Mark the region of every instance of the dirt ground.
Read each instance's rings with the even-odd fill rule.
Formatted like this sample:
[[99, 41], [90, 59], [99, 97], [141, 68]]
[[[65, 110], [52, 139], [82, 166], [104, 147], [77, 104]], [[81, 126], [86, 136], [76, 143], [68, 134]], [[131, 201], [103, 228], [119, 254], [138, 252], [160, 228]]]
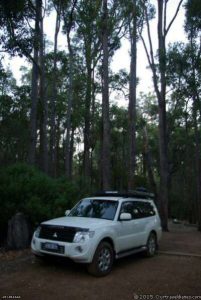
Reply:
[[163, 234], [158, 255], [153, 258], [143, 258], [142, 255], [135, 255], [116, 261], [112, 272], [109, 276], [101, 278], [95, 278], [89, 275], [83, 265], [76, 264], [70, 261], [58, 261], [42, 263], [37, 262], [29, 250], [18, 252], [13, 252], [5, 253], [0, 255], [0, 299], [8, 299], [47, 300], [52, 299], [61, 300], [65, 299], [70, 300], [82, 299], [93, 300], [107, 300], [156, 299], [168, 299], [160, 296], [178, 296], [173, 299], [179, 299], [179, 295], [188, 296], [201, 296], [201, 233], [197, 232], [196, 228], [185, 226], [182, 224], [178, 225], [170, 224], [170, 232]]

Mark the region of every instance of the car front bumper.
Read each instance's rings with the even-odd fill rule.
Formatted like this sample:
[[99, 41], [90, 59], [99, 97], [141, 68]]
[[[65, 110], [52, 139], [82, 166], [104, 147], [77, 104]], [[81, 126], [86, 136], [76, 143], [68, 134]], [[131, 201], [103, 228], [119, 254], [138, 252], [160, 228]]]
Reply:
[[[95, 246], [92, 240], [91, 239], [84, 243], [71, 243], [56, 241], [49, 240], [38, 238], [34, 236], [33, 237], [31, 243], [31, 247], [32, 251], [35, 255], [42, 256], [46, 254], [48, 254], [62, 257], [66, 257], [71, 259], [76, 262], [83, 263], [89, 263], [92, 261], [95, 250]], [[62, 248], [62, 253], [61, 253], [46, 249], [44, 250], [42, 247], [45, 243], [58, 245], [58, 247]]]

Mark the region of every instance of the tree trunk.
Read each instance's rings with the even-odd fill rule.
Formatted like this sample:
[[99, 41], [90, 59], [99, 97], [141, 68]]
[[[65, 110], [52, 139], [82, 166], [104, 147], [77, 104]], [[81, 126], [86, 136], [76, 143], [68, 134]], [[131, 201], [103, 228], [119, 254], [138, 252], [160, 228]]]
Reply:
[[[91, 177], [90, 183], [91, 181], [91, 186], [92, 188], [94, 181], [95, 183], [94, 178], [92, 172], [93, 172], [93, 168], [94, 150], [96, 145], [95, 132], [96, 131], [95, 126], [96, 121], [95, 116], [95, 94], [96, 90], [95, 77], [95, 68], [93, 64], [92, 75], [92, 86], [91, 107], [91, 156], [90, 160], [91, 170], [91, 174], [90, 179]], [[97, 158], [97, 159], [99, 163], [99, 158]], [[99, 170], [99, 174], [100, 172], [101, 167]]]
[[[182, 3], [182, 0], [180, 0], [174, 15], [170, 22], [168, 27], [166, 23], [167, 19], [167, 5], [168, 1], [164, 0], [158, 0], [158, 45], [159, 67], [159, 77], [157, 74], [155, 59], [153, 51], [153, 47], [150, 28], [149, 19], [146, 3], [142, 0], [141, 2], [144, 9], [147, 29], [148, 40], [150, 51], [146, 45], [145, 40], [141, 34], [142, 41], [145, 49], [149, 64], [153, 74], [153, 79], [154, 87], [157, 97], [158, 101], [159, 115], [159, 144], [160, 166], [160, 185], [159, 192], [160, 212], [163, 230], [168, 231], [168, 171], [168, 148], [167, 139], [166, 108], [166, 47], [165, 43], [166, 37], [178, 13]], [[159, 87], [158, 76], [160, 80], [160, 85]]]
[[111, 172], [110, 149], [110, 132], [109, 109], [109, 97], [108, 74], [108, 59], [109, 55], [108, 46], [108, 15], [107, 0], [103, 0], [103, 28], [102, 45], [103, 51], [102, 74], [102, 82], [103, 86], [102, 87], [102, 118], [103, 126], [102, 149], [102, 186], [104, 190], [110, 189], [111, 185]]
[[70, 179], [72, 180], [73, 174], [73, 162], [74, 146], [74, 136], [75, 128], [72, 128], [71, 132], [70, 145], [70, 160], [69, 164], [70, 168], [70, 173], [69, 171], [70, 175]]
[[[190, 35], [191, 57], [192, 72], [191, 77], [192, 90], [193, 110], [193, 123], [194, 127], [195, 145], [195, 161], [196, 183], [196, 214], [198, 225], [198, 230], [201, 231], [201, 148], [200, 150], [201, 144], [200, 133], [199, 129], [198, 120], [200, 120], [201, 114], [199, 117], [200, 111], [200, 100], [199, 93], [196, 86], [196, 81], [197, 79], [196, 72], [198, 57], [195, 57], [193, 50], [194, 46], [193, 45], [193, 36], [192, 31], [191, 29]], [[200, 59], [200, 55], [199, 53], [199, 57]]]
[[167, 152], [166, 131], [166, 110], [164, 100], [161, 100], [159, 104], [159, 142], [160, 162], [160, 187], [159, 191], [160, 205], [160, 212], [163, 230], [168, 231], [168, 169]]
[[[192, 64], [193, 94], [193, 122], [194, 126], [195, 144], [195, 161], [196, 181], [196, 193], [197, 207], [196, 211], [198, 226], [198, 230], [201, 231], [201, 147], [200, 134], [198, 124], [198, 120], [201, 116], [200, 115], [198, 119], [198, 116], [200, 112], [200, 101], [199, 94], [196, 87], [196, 70], [195, 72], [196, 67], [196, 63], [195, 58], [193, 54], [193, 52], [190, 53], [192, 53], [191, 60]], [[193, 51], [193, 38], [191, 33], [190, 39], [190, 43], [192, 51]]]
[[129, 106], [128, 110], [129, 116], [129, 151], [128, 162], [129, 160], [128, 169], [128, 189], [134, 189], [135, 162], [136, 144], [136, 96], [137, 80], [136, 76], [137, 70], [137, 25], [136, 4], [136, 0], [133, 1], [132, 24], [130, 30], [131, 55], [130, 72], [130, 84], [129, 88], [130, 92], [129, 99]]
[[67, 94], [68, 99], [68, 103], [66, 121], [66, 129], [65, 148], [65, 171], [67, 178], [71, 178], [70, 163], [70, 141], [71, 121], [72, 110], [73, 96], [73, 51], [71, 46], [70, 35], [70, 30], [68, 30], [67, 33], [67, 41], [69, 53], [69, 73], [70, 71], [69, 77], [69, 81], [68, 96]]
[[92, 42], [88, 41], [85, 43], [86, 53], [87, 75], [86, 91], [85, 106], [85, 118], [84, 137], [84, 176], [86, 180], [88, 179], [89, 181], [90, 173], [90, 124], [90, 113], [91, 103], [92, 83], [92, 77], [91, 58], [91, 43]]
[[166, 56], [165, 39], [165, 35], [163, 26], [164, 18], [163, 12], [164, 10], [163, 6], [164, 2], [160, 0], [158, 0], [158, 38], [159, 60], [160, 84], [160, 94], [158, 98], [159, 112], [159, 142], [160, 164], [160, 185], [159, 194], [160, 204], [159, 206], [163, 230], [168, 231], [168, 172], [167, 141], [167, 137], [166, 106]]
[[71, 178], [70, 155], [71, 157], [70, 150], [70, 142], [71, 122], [72, 116], [73, 94], [73, 74], [74, 70], [73, 59], [74, 59], [73, 50], [71, 44], [71, 39], [70, 34], [73, 24], [73, 15], [77, 2], [77, 0], [73, 0], [72, 3], [70, 14], [67, 19], [66, 13], [66, 9], [64, 1], [61, 1], [62, 8], [61, 9], [66, 32], [68, 50], [69, 52], [69, 86], [67, 94], [68, 104], [67, 110], [65, 132], [66, 134], [64, 144], [65, 169], [65, 173], [67, 178]]
[[45, 89], [45, 75], [44, 54], [45, 49], [44, 45], [43, 22], [42, 1], [43, 0], [40, 0], [40, 47], [39, 51], [40, 73], [40, 87], [39, 92], [41, 104], [42, 111], [41, 118], [41, 131], [40, 133], [41, 137], [40, 142], [41, 140], [41, 164], [42, 170], [46, 173], [48, 173], [48, 150], [47, 129], [47, 117], [48, 112], [47, 103], [47, 99]]
[[50, 135], [50, 173], [54, 178], [56, 175], [56, 163], [57, 159], [56, 152], [56, 130], [55, 119], [57, 96], [57, 53], [58, 35], [60, 28], [60, 8], [58, 8], [57, 13], [55, 29], [54, 42], [54, 55], [53, 66], [52, 87], [52, 95], [50, 99], [51, 112], [50, 119], [50, 126], [51, 130]]
[[39, 69], [38, 65], [39, 49], [39, 36], [40, 28], [39, 30], [40, 10], [40, 6], [39, 8], [40, 1], [38, 0], [36, 2], [36, 9], [35, 26], [34, 47], [34, 60], [32, 69], [31, 90], [31, 103], [30, 124], [30, 140], [29, 144], [28, 161], [29, 163], [34, 165], [36, 160], [36, 153], [37, 133], [37, 115], [38, 95], [38, 85]]
[[152, 160], [151, 153], [149, 147], [149, 143], [147, 131], [146, 125], [143, 130], [144, 136], [144, 147], [145, 159], [147, 168], [148, 176], [149, 183], [152, 190], [155, 195], [155, 201], [158, 207], [158, 198], [157, 185], [154, 176]]
[[197, 205], [197, 216], [198, 226], [198, 230], [201, 231], [201, 160], [200, 143], [200, 139], [197, 121], [197, 110], [198, 112], [197, 105], [197, 101], [194, 97], [193, 102], [193, 119], [194, 125], [195, 143], [195, 162], [196, 180], [196, 187]]
[[55, 176], [58, 176], [59, 172], [58, 172], [60, 168], [60, 146], [61, 134], [60, 130], [61, 126], [60, 127], [61, 121], [60, 117], [57, 118], [56, 127], [56, 133], [55, 150], [55, 157], [57, 158], [55, 162], [56, 166], [55, 164]]

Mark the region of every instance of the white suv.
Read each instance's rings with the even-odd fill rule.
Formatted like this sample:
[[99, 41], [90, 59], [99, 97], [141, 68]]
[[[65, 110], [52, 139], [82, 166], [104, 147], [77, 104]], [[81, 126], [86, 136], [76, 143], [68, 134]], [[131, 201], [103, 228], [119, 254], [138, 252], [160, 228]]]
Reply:
[[149, 256], [153, 256], [157, 250], [158, 242], [161, 236], [161, 224], [158, 212], [153, 200], [150, 198], [150, 194], [137, 192], [133, 193], [123, 194], [112, 192], [105, 192], [97, 196], [83, 199], [70, 211], [66, 211], [66, 216], [41, 223], [34, 233], [31, 244], [32, 252], [38, 256], [43, 256], [50, 254], [69, 258], [76, 262], [88, 264], [88, 271], [92, 274], [98, 276], [104, 276], [110, 272], [115, 258], [117, 259], [131, 254], [143, 251]]

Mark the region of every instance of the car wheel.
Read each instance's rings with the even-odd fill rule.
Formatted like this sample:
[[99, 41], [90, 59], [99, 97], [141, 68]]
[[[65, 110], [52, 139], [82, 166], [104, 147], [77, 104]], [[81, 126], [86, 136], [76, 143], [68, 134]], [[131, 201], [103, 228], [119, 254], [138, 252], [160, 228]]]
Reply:
[[152, 232], [152, 234], [151, 232], [148, 238], [146, 248], [147, 246], [146, 252], [146, 256], [148, 257], [152, 257], [156, 254], [157, 248], [157, 241], [155, 233]]
[[93, 275], [99, 277], [104, 276], [110, 273], [111, 271], [114, 259], [114, 254], [112, 246], [107, 242], [101, 242], [97, 248], [95, 253], [93, 259], [92, 263], [88, 266], [88, 272]]

